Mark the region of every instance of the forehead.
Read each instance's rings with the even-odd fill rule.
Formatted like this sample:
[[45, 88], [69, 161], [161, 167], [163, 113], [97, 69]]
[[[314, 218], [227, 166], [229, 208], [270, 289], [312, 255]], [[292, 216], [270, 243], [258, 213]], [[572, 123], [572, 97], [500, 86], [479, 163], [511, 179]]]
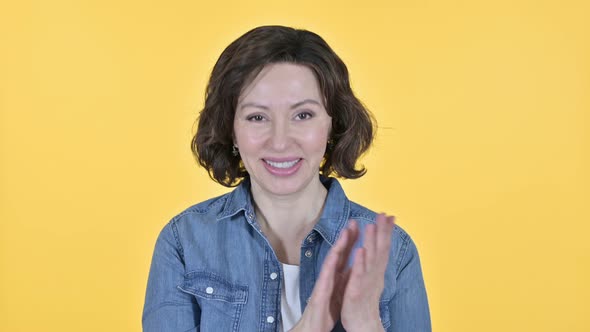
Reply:
[[321, 103], [323, 99], [321, 93], [318, 81], [312, 70], [307, 66], [290, 63], [276, 63], [265, 66], [255, 78], [245, 86], [239, 96], [238, 105], [248, 102], [253, 102], [279, 106], [285, 104], [293, 104], [304, 99], [314, 99]]

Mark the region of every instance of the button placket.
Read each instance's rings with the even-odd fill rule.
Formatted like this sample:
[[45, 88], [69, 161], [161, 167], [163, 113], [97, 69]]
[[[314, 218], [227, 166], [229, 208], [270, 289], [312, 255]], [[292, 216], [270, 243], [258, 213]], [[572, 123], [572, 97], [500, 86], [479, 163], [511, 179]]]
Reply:
[[264, 271], [263, 280], [263, 291], [266, 295], [263, 300], [259, 309], [261, 314], [259, 323], [262, 324], [259, 331], [274, 331], [278, 327], [274, 324], [278, 324], [277, 310], [280, 306], [281, 296], [281, 284], [280, 280], [281, 270], [281, 265], [273, 251], [271, 246], [267, 239], [267, 245], [265, 249]]

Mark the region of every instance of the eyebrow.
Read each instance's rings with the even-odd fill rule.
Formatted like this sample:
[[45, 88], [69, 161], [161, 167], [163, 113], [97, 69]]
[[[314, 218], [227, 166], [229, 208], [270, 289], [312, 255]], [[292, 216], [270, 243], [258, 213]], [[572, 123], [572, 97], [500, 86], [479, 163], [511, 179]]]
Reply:
[[[321, 106], [321, 104], [315, 100], [311, 99], [306, 99], [291, 105], [290, 109], [294, 109], [304, 104], [308, 103], [315, 104], [319, 106]], [[253, 107], [260, 108], [266, 110], [270, 109], [268, 107], [263, 105], [251, 102], [249, 102], [242, 105], [241, 104], [240, 110], [245, 108], [246, 107]]]

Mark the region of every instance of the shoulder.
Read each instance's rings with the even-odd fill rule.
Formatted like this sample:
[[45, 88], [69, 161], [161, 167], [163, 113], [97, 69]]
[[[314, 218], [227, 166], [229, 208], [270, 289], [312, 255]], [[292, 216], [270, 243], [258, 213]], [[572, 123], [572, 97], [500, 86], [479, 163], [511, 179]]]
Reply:
[[374, 222], [377, 215], [377, 213], [370, 209], [362, 205], [352, 201], [350, 201], [350, 218], [359, 221], [364, 220], [368, 222]]
[[[390, 253], [390, 266], [392, 274], [397, 275], [411, 260], [416, 259], [418, 254], [416, 246], [409, 233], [401, 226], [396, 221], [396, 225], [392, 234], [392, 239]], [[370, 223], [375, 223], [378, 213], [356, 202], [350, 201], [350, 219], [356, 220], [361, 228]]]
[[222, 195], [208, 199], [190, 206], [174, 216], [169, 222], [176, 224], [192, 218], [198, 218], [204, 216], [212, 216], [216, 217], [222, 210], [229, 197], [230, 193], [227, 193]]
[[[356, 202], [350, 201], [350, 219], [355, 219], [362, 227], [368, 223], [375, 223], [376, 218], [378, 213]], [[397, 223], [392, 237], [396, 238], [407, 245], [411, 240], [410, 235], [400, 226]]]
[[204, 201], [191, 205], [175, 215], [165, 224], [161, 230], [159, 237], [166, 237], [164, 236], [174, 237], [177, 242], [181, 233], [189, 233], [198, 225], [214, 223], [221, 212], [231, 193], [227, 193], [222, 195], [208, 199]]

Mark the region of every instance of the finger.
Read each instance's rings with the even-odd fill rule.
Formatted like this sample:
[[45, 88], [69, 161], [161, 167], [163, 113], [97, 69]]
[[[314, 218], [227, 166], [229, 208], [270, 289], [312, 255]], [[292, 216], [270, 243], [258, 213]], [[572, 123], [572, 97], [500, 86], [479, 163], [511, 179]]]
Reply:
[[395, 228], [396, 223], [395, 216], [388, 216], [387, 218], [388, 224], [392, 232]]
[[377, 240], [376, 238], [377, 246], [377, 251], [382, 252], [388, 248], [390, 243], [394, 224], [393, 221], [393, 217], [387, 216], [381, 214], [376, 218], [377, 232]]
[[389, 259], [390, 248], [391, 244], [392, 233], [394, 228], [394, 216], [387, 216], [383, 215], [382, 218], [377, 218], [377, 250], [379, 258], [376, 266], [381, 270], [385, 270]]
[[349, 280], [347, 284], [347, 292], [354, 297], [358, 296], [363, 287], [363, 277], [365, 274], [365, 259], [366, 249], [362, 248], [358, 248], [355, 253], [354, 260]]
[[348, 269], [344, 272], [343, 272], [341, 280], [342, 284], [342, 285], [346, 285], [350, 279], [351, 274], [352, 270], [353, 269]]
[[335, 280], [336, 266], [338, 263], [339, 254], [330, 253], [325, 259], [313, 291], [310, 300], [312, 302], [320, 307], [323, 307], [328, 305], [331, 296], [334, 288]]
[[337, 273], [342, 273], [342, 267], [348, 258], [347, 249], [350, 242], [355, 242], [350, 240], [351, 234], [349, 229], [344, 229], [341, 233], [339, 238], [334, 245], [330, 251], [331, 253], [339, 255], [337, 260], [335, 269]]
[[351, 237], [355, 243], [358, 238], [360, 233], [358, 223], [355, 219], [351, 219], [348, 224], [347, 227], [349, 230], [351, 234]]
[[374, 224], [367, 224], [365, 227], [363, 242], [363, 246], [366, 250], [365, 254], [366, 268], [370, 270], [374, 263], [376, 259], [377, 241], [377, 226]]
[[345, 252], [349, 242], [350, 242], [350, 233], [348, 229], [344, 229], [340, 234], [339, 238], [334, 244], [328, 253], [328, 257], [332, 256], [336, 256], [335, 266], [334, 268], [335, 278], [338, 278], [342, 271], [342, 267], [343, 263], [347, 258], [347, 256]]
[[[362, 248], [359, 248], [355, 254], [355, 263], [358, 264], [359, 268], [357, 272], [361, 276], [367, 272], [366, 259], [366, 249]], [[350, 272], [353, 273], [355, 272]]]
[[339, 238], [334, 245], [330, 250], [322, 266], [320, 273], [318, 277], [318, 283], [322, 282], [321, 288], [329, 291], [329, 295], [330, 295], [334, 286], [334, 282], [336, 278], [336, 273], [339, 272], [337, 268], [340, 263], [339, 263], [342, 259], [343, 253], [349, 241], [349, 232], [346, 230], [341, 233]]
[[345, 229], [341, 232], [339, 237], [330, 250], [330, 254], [331, 253], [341, 254], [345, 249], [349, 240], [350, 235], [347, 229]]
[[338, 271], [344, 271], [347, 267], [348, 260], [354, 247], [359, 235], [358, 223], [354, 220], [350, 220], [348, 225], [346, 229], [345, 229], [349, 235], [349, 239], [344, 248], [340, 262], [337, 268]]

